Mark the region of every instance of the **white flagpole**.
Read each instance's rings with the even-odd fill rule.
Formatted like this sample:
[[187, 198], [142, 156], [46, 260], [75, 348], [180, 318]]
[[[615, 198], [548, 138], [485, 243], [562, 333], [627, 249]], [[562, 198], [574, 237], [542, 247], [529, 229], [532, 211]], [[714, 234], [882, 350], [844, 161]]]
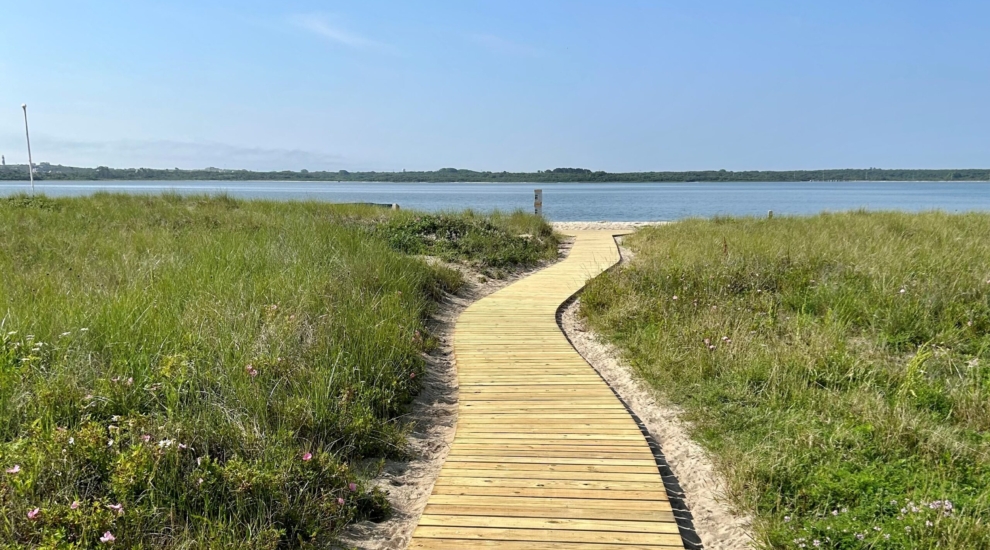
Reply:
[[31, 189], [32, 195], [34, 192], [33, 169], [33, 163], [31, 155], [30, 138], [28, 129], [27, 108], [27, 104], [22, 104], [22, 108], [24, 112], [25, 130], [27, 142], [27, 147], [29, 159], [29, 176], [31, 184]]

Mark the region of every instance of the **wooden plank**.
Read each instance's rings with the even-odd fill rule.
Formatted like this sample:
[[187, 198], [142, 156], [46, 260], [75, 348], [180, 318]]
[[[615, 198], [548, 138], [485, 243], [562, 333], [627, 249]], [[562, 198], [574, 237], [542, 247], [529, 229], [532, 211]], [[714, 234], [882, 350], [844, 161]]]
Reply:
[[414, 538], [453, 538], [469, 540], [497, 540], [543, 542], [547, 541], [577, 543], [587, 542], [594, 543], [629, 544], [664, 544], [668, 545], [680, 543], [680, 536], [676, 534], [632, 533], [600, 531], [584, 531], [533, 529], [517, 529], [470, 527], [447, 527], [427, 525], [421, 525], [414, 531]]
[[543, 464], [566, 465], [605, 466], [625, 466], [656, 467], [655, 458], [651, 457], [647, 458], [633, 457], [627, 454], [619, 454], [615, 457], [594, 457], [589, 453], [582, 456], [562, 456], [558, 457], [546, 456], [547, 453], [537, 453], [533, 456], [510, 456], [506, 453], [489, 455], [479, 454], [473, 455], [465, 453], [463, 454], [449, 454], [446, 462], [477, 463], [486, 463], [495, 462], [503, 464]]
[[656, 471], [636, 473], [577, 471], [558, 471], [548, 470], [544, 471], [524, 470], [503, 470], [454, 468], [445, 468], [443, 474], [445, 478], [459, 477], [476, 478], [550, 479], [555, 480], [582, 480], [595, 481], [599, 480], [637, 482], [652, 484], [657, 481]]
[[528, 518], [497, 516], [476, 516], [424, 514], [421, 518], [419, 525], [457, 527], [486, 527], [516, 529], [563, 529], [579, 531], [610, 531], [632, 533], [676, 534], [679, 530], [674, 522], [653, 522], [610, 520], [595, 520], [560, 518]]
[[629, 502], [604, 499], [578, 499], [543, 497], [494, 496], [490, 495], [475, 496], [471, 495], [443, 495], [437, 494], [430, 497], [427, 504], [471, 506], [513, 507], [530, 513], [529, 517], [540, 517], [541, 511], [549, 509], [586, 509], [619, 511], [626, 510], [633, 510], [647, 512], [673, 512], [670, 503], [664, 500], [646, 501], [637, 501], [634, 507], [629, 506]]
[[509, 488], [531, 488], [554, 489], [583, 490], [601, 492], [601, 497], [606, 499], [611, 491], [662, 491], [664, 486], [657, 475], [653, 482], [639, 481], [583, 480], [551, 479], [542, 479], [534, 477], [520, 479], [512, 478], [497, 478], [493, 477], [483, 478], [448, 476], [441, 474], [434, 486], [441, 487], [466, 487]]
[[475, 440], [467, 441], [455, 438], [451, 450], [466, 451], [473, 449], [486, 450], [502, 448], [506, 450], [547, 452], [555, 450], [578, 453], [597, 452], [606, 452], [624, 454], [639, 454], [652, 457], [652, 453], [645, 444], [621, 446], [613, 444], [593, 441], [589, 442], [545, 442], [537, 441], [531, 442], [496, 439], [492, 440]]
[[546, 506], [535, 509], [531, 507], [503, 506], [496, 506], [489, 504], [477, 506], [466, 505], [428, 504], [424, 510], [424, 514], [433, 515], [445, 515], [507, 517], [589, 519], [636, 521], [675, 522], [673, 511], [647, 511], [636, 509], [630, 509], [626, 507], [617, 509], [603, 508], [579, 508], [577, 503], [568, 502], [567, 505], [554, 507]]
[[458, 425], [458, 434], [468, 438], [474, 438], [479, 436], [502, 437], [515, 437], [537, 439], [555, 439], [554, 435], [585, 436], [600, 436], [595, 439], [616, 439], [617, 434], [642, 444], [642, 434], [634, 424], [612, 424], [560, 425], [555, 424], [547, 425], [519, 425], [518, 423], [506, 424], [490, 423], [486, 426], [480, 425], [473, 426]]
[[[603, 491], [599, 490], [579, 488], [507, 487], [469, 486], [447, 485], [435, 485], [433, 494], [488, 496], [520, 496], [569, 498], [590, 500], [601, 499], [616, 501], [644, 501], [667, 500], [665, 492], [661, 490], [636, 490], [632, 489]], [[626, 503], [627, 507], [636, 505], [631, 503]]]
[[518, 471], [561, 472], [569, 472], [603, 474], [616, 473], [630, 473], [654, 475], [657, 471], [657, 467], [653, 464], [645, 466], [623, 466], [601, 465], [571, 464], [552, 464], [481, 462], [460, 462], [455, 460], [444, 464], [444, 470], [453, 475], [460, 469], [475, 470]]
[[424, 538], [411, 541], [409, 550], [453, 550], [497, 548], [499, 550], [660, 550], [683, 549], [682, 545], [640, 545], [589, 543], [578, 543], [568, 542], [562, 543], [542, 541], [538, 542], [518, 541], [453, 539], [441, 538]]

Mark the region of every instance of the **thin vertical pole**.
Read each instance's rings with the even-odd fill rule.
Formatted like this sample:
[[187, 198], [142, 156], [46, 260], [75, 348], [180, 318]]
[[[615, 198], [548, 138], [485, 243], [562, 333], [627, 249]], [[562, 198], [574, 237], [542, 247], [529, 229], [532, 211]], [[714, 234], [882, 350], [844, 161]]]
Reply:
[[22, 104], [22, 108], [24, 113], [25, 129], [27, 143], [27, 147], [29, 159], [29, 176], [32, 195], [34, 192], [33, 169], [33, 162], [31, 152], [29, 132], [28, 127], [27, 108], [27, 104]]

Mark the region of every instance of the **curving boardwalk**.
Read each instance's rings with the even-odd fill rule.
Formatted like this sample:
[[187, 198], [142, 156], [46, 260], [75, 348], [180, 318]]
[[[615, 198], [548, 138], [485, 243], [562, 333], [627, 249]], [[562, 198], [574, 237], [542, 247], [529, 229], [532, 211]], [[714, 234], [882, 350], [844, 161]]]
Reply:
[[474, 303], [461, 315], [455, 327], [454, 346], [460, 389], [459, 415], [455, 438], [409, 547], [413, 549], [468, 549], [473, 548], [619, 550], [684, 548], [653, 455], [636, 423], [605, 383], [572, 347], [556, 324], [556, 309], [593, 277], [620, 260], [612, 231], [575, 231], [576, 240], [568, 258]]

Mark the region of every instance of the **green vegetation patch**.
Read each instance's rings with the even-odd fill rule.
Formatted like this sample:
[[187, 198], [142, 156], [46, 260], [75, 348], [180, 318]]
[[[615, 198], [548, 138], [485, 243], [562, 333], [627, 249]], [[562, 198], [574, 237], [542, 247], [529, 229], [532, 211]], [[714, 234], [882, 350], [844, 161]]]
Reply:
[[990, 215], [855, 213], [798, 218], [694, 220], [640, 231], [627, 241], [637, 254], [628, 269], [612, 271], [593, 281], [582, 297], [583, 311], [592, 324], [620, 346], [639, 375], [666, 398], [685, 407], [696, 437], [712, 452], [738, 505], [756, 513], [759, 542], [772, 548], [990, 548], [990, 350]]
[[[374, 208], [343, 207], [317, 203], [242, 202], [230, 199], [99, 195], [85, 199], [0, 198], [0, 461], [0, 547], [210, 547], [285, 548], [327, 544], [346, 523], [361, 518], [379, 520], [389, 512], [385, 494], [368, 488], [358, 463], [404, 454], [405, 429], [399, 419], [419, 386], [425, 366], [422, 354], [432, 343], [425, 322], [442, 294], [461, 285], [460, 274], [397, 250], [368, 227], [391, 224], [393, 213]], [[492, 239], [511, 239], [515, 234], [499, 218], [486, 225]], [[484, 246], [459, 250], [457, 257], [484, 263]], [[469, 215], [472, 225], [485, 218]]]
[[448, 261], [469, 261], [484, 270], [497, 276], [504, 274], [506, 269], [525, 267], [556, 258], [559, 242], [549, 225], [537, 217], [518, 212], [507, 215], [496, 213], [489, 216], [481, 216], [468, 212], [464, 214], [410, 214], [402, 216], [394, 216], [375, 226], [375, 232], [380, 235], [394, 248], [405, 253], [435, 256]]

